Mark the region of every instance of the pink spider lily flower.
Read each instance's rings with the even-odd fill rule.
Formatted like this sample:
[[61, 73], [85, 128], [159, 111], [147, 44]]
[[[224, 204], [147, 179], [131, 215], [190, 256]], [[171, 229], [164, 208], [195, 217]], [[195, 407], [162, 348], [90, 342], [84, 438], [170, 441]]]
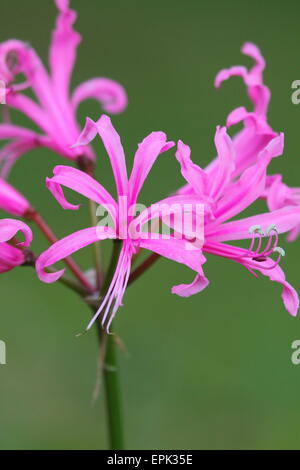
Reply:
[[[87, 145], [99, 133], [109, 157], [115, 181], [118, 197], [117, 202], [99, 182], [80, 170], [64, 166], [55, 166], [53, 178], [47, 179], [47, 186], [54, 196], [64, 209], [78, 209], [77, 205], [70, 204], [66, 199], [62, 190], [62, 186], [72, 189], [103, 206], [108, 210], [113, 222], [113, 227], [92, 227], [81, 230], [70, 235], [54, 244], [39, 257], [36, 264], [37, 274], [42, 281], [49, 283], [56, 281], [62, 274], [64, 270], [53, 273], [44, 272], [46, 268], [76, 251], [90, 244], [103, 239], [118, 239], [123, 242], [114, 276], [107, 292], [97, 312], [87, 327], [88, 330], [100, 314], [102, 314], [102, 325], [106, 324], [108, 330], [111, 322], [122, 302], [130, 274], [132, 257], [138, 248], [144, 248], [170, 259], [186, 265], [201, 275], [204, 258], [200, 252], [197, 258], [193, 250], [188, 251], [186, 239], [176, 239], [172, 234], [168, 240], [160, 236], [154, 239], [151, 233], [141, 233], [136, 229], [141, 226], [142, 216], [147, 210], [135, 218], [133, 209], [136, 207], [137, 199], [146, 178], [159, 155], [174, 146], [174, 142], [167, 142], [164, 132], [154, 132], [147, 136], [139, 145], [135, 154], [133, 166], [130, 177], [128, 178], [124, 152], [119, 136], [108, 117], [104, 115], [95, 123], [88, 118], [85, 127], [75, 146]], [[185, 199], [179, 196], [175, 196], [162, 201], [166, 206], [175, 202], [180, 204]]]
[[[253, 111], [247, 111], [244, 107], [240, 107], [234, 110], [228, 115], [226, 123], [227, 127], [231, 127], [243, 121], [243, 128], [233, 138], [236, 153], [235, 160], [235, 168], [231, 175], [233, 180], [237, 177], [249, 166], [256, 162], [259, 154], [272, 139], [278, 135], [269, 125], [267, 121], [267, 114], [270, 97], [270, 92], [263, 82], [263, 73], [265, 66], [265, 61], [260, 51], [257, 46], [251, 43], [245, 43], [241, 49], [244, 54], [250, 56], [254, 61], [254, 65], [249, 71], [243, 66], [234, 66], [228, 69], [221, 70], [217, 75], [215, 81], [215, 85], [218, 89], [224, 81], [234, 76], [238, 76], [242, 78], [247, 88], [248, 95], [253, 104]], [[193, 189], [189, 184], [178, 190], [178, 194], [186, 194], [193, 193]], [[217, 163], [217, 159], [215, 159], [204, 169], [208, 173], [213, 172]]]
[[[241, 121], [244, 121], [244, 128], [234, 137], [234, 141], [237, 153], [236, 162], [236, 170], [233, 175], [233, 179], [237, 176], [248, 166], [255, 163], [261, 149], [277, 135], [270, 127], [267, 122], [267, 114], [270, 97], [270, 92], [263, 82], [263, 71], [265, 67], [265, 62], [258, 48], [253, 43], [246, 43], [242, 48], [242, 52], [254, 59], [255, 64], [250, 71], [241, 66], [236, 66], [220, 71], [215, 80], [215, 84], [218, 88], [223, 81], [233, 76], [240, 76], [244, 81], [247, 88], [249, 98], [253, 102], [254, 108], [252, 112], [245, 111], [245, 108], [238, 108], [230, 113], [227, 120], [227, 125], [231, 126]], [[262, 198], [267, 200], [268, 207], [271, 211], [289, 205], [300, 205], [300, 188], [290, 188], [282, 182], [282, 177], [278, 175], [267, 176], [265, 191]], [[298, 236], [300, 232], [300, 222], [288, 235], [288, 241], [294, 241]]]
[[30, 203], [26, 200], [24, 196], [19, 193], [16, 189], [0, 177], [0, 209], [14, 216], [21, 217], [25, 216], [31, 209]]
[[258, 157], [260, 151], [278, 134], [272, 130], [267, 121], [267, 115], [271, 92], [263, 82], [263, 72], [265, 68], [265, 61], [258, 47], [254, 44], [249, 42], [244, 44], [241, 50], [244, 54], [250, 56], [254, 61], [254, 65], [249, 71], [243, 66], [234, 66], [228, 69], [221, 70], [217, 75], [215, 81], [215, 85], [218, 89], [224, 81], [234, 76], [238, 76], [242, 78], [247, 88], [248, 95], [253, 104], [253, 111], [247, 111], [244, 107], [240, 107], [234, 110], [228, 115], [227, 122], [227, 126], [230, 127], [240, 122], [243, 122], [243, 129], [235, 135], [233, 139], [236, 150], [236, 163], [233, 178], [237, 176], [244, 170], [255, 162]]
[[[251, 273], [257, 277], [257, 271], [282, 285], [282, 298], [286, 309], [293, 317], [297, 314], [299, 303], [298, 295], [294, 288], [286, 281], [284, 273], [278, 264], [285, 252], [278, 246], [278, 234], [283, 233], [295, 228], [299, 224], [300, 207], [291, 205], [265, 213], [232, 221], [228, 221], [239, 214], [261, 196], [266, 185], [266, 173], [268, 165], [273, 158], [282, 154], [283, 148], [283, 134], [273, 139], [259, 154], [255, 164], [245, 169], [237, 180], [232, 181], [232, 175], [235, 171], [236, 158], [233, 151], [229, 152], [226, 159], [217, 159], [213, 172], [204, 170], [192, 162], [190, 148], [180, 141], [176, 155], [181, 167], [182, 174], [195, 193], [202, 199], [203, 194], [212, 199], [212, 217], [207, 213], [204, 225], [205, 238], [202, 250], [205, 252], [230, 259], [242, 265]], [[194, 293], [197, 277], [192, 285], [181, 285], [173, 290], [177, 295], [188, 296]], [[249, 250], [224, 243], [246, 239], [251, 239]], [[268, 238], [264, 247], [264, 237]], [[277, 259], [273, 260], [272, 255], [277, 256]]]
[[[127, 97], [123, 87], [114, 81], [106, 78], [95, 78], [82, 83], [70, 95], [69, 91], [71, 76], [76, 57], [76, 49], [82, 37], [72, 28], [76, 18], [76, 13], [70, 9], [68, 0], [54, 0], [59, 12], [49, 51], [49, 73], [35, 51], [29, 44], [13, 39], [0, 44], [0, 78], [6, 85], [6, 103], [8, 107], [16, 109], [24, 114], [40, 128], [41, 134], [26, 129], [6, 122], [0, 125], [0, 139], [7, 139], [12, 140], [0, 152], [1, 176], [6, 177], [16, 159], [24, 153], [39, 146], [46, 146], [66, 158], [74, 160], [81, 156], [92, 160], [94, 156], [91, 148], [87, 147], [83, 151], [70, 147], [76, 140], [80, 132], [76, 119], [76, 112], [79, 105], [83, 100], [91, 98], [98, 100], [103, 106], [104, 110], [110, 113], [118, 113], [124, 110], [127, 104]], [[32, 89], [37, 101], [34, 101], [23, 93], [28, 88]], [[25, 77], [25, 81], [21, 83], [15, 83], [15, 79], [20, 74]]]
[[29, 246], [32, 240], [32, 233], [30, 229], [27, 225], [20, 221], [12, 219], [1, 219], [0, 222], [0, 273], [3, 273], [9, 271], [15, 267], [19, 266], [25, 262], [25, 257], [23, 251], [19, 248], [8, 243], [20, 230], [24, 234], [25, 240], [17, 245], [25, 247]]

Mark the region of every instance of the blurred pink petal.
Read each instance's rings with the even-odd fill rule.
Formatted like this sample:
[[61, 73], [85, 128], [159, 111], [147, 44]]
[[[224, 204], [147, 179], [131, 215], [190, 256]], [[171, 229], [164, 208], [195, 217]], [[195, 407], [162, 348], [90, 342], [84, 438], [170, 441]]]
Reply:
[[30, 209], [30, 205], [28, 201], [13, 187], [0, 177], [0, 209], [12, 215], [21, 217], [25, 215]]

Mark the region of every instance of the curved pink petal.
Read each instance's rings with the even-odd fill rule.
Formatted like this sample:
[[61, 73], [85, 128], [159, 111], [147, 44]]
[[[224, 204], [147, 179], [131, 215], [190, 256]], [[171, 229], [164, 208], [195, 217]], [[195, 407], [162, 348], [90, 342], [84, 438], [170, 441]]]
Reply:
[[167, 240], [161, 237], [158, 239], [153, 238], [153, 234], [148, 233], [147, 236], [136, 241], [137, 246], [154, 252], [166, 258], [185, 265], [197, 273], [201, 273], [201, 267], [205, 261], [205, 259], [200, 250], [194, 248], [188, 241], [170, 236]]
[[299, 237], [300, 233], [300, 222], [298, 225], [291, 230], [287, 236], [287, 241], [289, 242], [293, 242]]
[[79, 205], [74, 205], [68, 202], [65, 197], [61, 186], [64, 186], [75, 191], [101, 205], [108, 209], [112, 216], [114, 221], [115, 221], [117, 210], [117, 205], [115, 201], [102, 185], [89, 175], [79, 170], [72, 167], [64, 166], [60, 165], [55, 167], [53, 171], [54, 177], [45, 179], [48, 188], [63, 208], [75, 210], [79, 208]]
[[[286, 309], [292, 316], [296, 316], [299, 308], [299, 299], [297, 291], [286, 281], [285, 275], [283, 271], [279, 265], [271, 269], [266, 269], [274, 264], [273, 260], [269, 258], [267, 261], [263, 262], [261, 268], [257, 267], [256, 269], [271, 280], [281, 284], [283, 288], [282, 293], [282, 298], [284, 305]], [[247, 268], [247, 263], [242, 262], [241, 264], [245, 265]]]
[[250, 42], [247, 42], [242, 46], [241, 51], [242, 53], [249, 56], [250, 57], [254, 60], [254, 64], [252, 68], [249, 73], [252, 76], [256, 76], [258, 80], [262, 80], [262, 74], [265, 68], [265, 61], [262, 55], [260, 50], [255, 44]]
[[166, 134], [162, 132], [152, 132], [138, 145], [138, 149], [135, 154], [131, 175], [129, 181], [129, 196], [130, 204], [134, 204], [136, 201], [139, 193], [153, 165], [160, 154], [168, 150], [175, 145], [174, 142], [167, 142]]
[[209, 280], [207, 279], [202, 270], [202, 274], [197, 274], [195, 278], [191, 284], [181, 284], [173, 287], [171, 291], [172, 291], [172, 293], [182, 297], [189, 297], [198, 293], [204, 290], [209, 284]]
[[268, 165], [272, 158], [276, 157], [282, 154], [283, 150], [284, 140], [283, 133], [279, 136], [274, 138], [260, 154], [258, 158], [258, 162], [244, 171], [239, 180], [228, 186], [224, 192], [223, 196], [219, 202], [217, 209], [214, 214], [218, 221], [218, 223], [229, 219], [240, 213], [261, 196], [264, 190], [266, 182], [266, 173]]
[[52, 283], [59, 279], [63, 274], [65, 270], [63, 269], [54, 273], [47, 273], [45, 269], [84, 247], [101, 240], [111, 238], [115, 238], [115, 232], [107, 227], [91, 227], [76, 232], [58, 241], [40, 255], [36, 262], [36, 268], [37, 274], [40, 280], [46, 283]]
[[100, 119], [96, 122], [87, 117], [85, 126], [77, 141], [73, 147], [77, 147], [89, 144], [95, 137], [99, 133], [110, 160], [114, 175], [118, 196], [127, 195], [128, 187], [128, 180], [125, 157], [124, 151], [121, 143], [120, 136], [114, 128], [109, 117], [103, 114]]
[[215, 138], [215, 144], [218, 154], [214, 168], [209, 174], [208, 183], [208, 195], [212, 198], [216, 200], [220, 197], [224, 189], [232, 177], [232, 174], [235, 168], [235, 149], [231, 140], [226, 131], [226, 128], [218, 126], [216, 131]]
[[1, 124], [0, 125], [0, 139], [32, 139], [39, 138], [40, 136], [34, 132], [22, 127], [11, 124], [5, 123]]
[[244, 81], [247, 88], [248, 94], [254, 105], [255, 114], [265, 116], [267, 111], [270, 98], [270, 91], [263, 83], [262, 73], [265, 66], [264, 60], [257, 46], [251, 43], [246, 43], [242, 48], [243, 53], [253, 58], [255, 62], [255, 64], [249, 72], [244, 66], [235, 66], [228, 69], [221, 70], [217, 75], [215, 82], [216, 88], [220, 87], [221, 83], [233, 76], [240, 76]]
[[30, 205], [28, 201], [13, 187], [4, 180], [0, 178], [0, 208], [10, 214], [16, 216], [24, 216], [29, 209], [30, 209]]
[[[24, 74], [28, 82], [42, 105], [46, 109], [53, 111], [57, 110], [57, 106], [53, 99], [53, 94], [51, 82], [47, 71], [39, 57], [33, 48], [26, 43], [18, 40], [12, 39], [0, 44], [0, 74], [6, 83], [11, 83], [17, 74]], [[57, 111], [55, 116], [59, 118]], [[8, 93], [7, 99], [9, 99], [9, 95]]]
[[255, 268], [253, 265], [253, 261], [246, 257], [248, 250], [239, 247], [208, 241], [204, 246], [204, 251], [211, 254], [224, 257], [231, 259], [247, 268], [251, 273], [258, 277], [254, 271], [258, 271], [260, 272], [271, 280], [279, 283], [283, 286], [282, 297], [285, 307], [290, 314], [294, 316], [296, 315], [299, 307], [299, 299], [296, 290], [286, 281], [284, 273], [280, 266], [278, 265], [274, 267], [274, 260], [268, 258], [264, 261], [260, 263], [256, 263]]
[[180, 140], [178, 143], [176, 154], [175, 154], [177, 159], [181, 166], [181, 171], [183, 178], [189, 183], [185, 187], [178, 191], [178, 194], [190, 194], [190, 193], [206, 195], [207, 193], [207, 176], [206, 172], [192, 161], [190, 155], [191, 155], [191, 151], [190, 147], [186, 145]]
[[236, 152], [236, 169], [233, 175], [234, 179], [236, 177], [249, 166], [256, 163], [259, 153], [266, 147], [268, 143], [278, 135], [277, 133], [273, 131], [264, 118], [262, 118], [254, 113], [249, 113], [243, 108], [239, 108], [230, 113], [227, 119], [227, 125], [231, 126], [243, 121], [244, 125], [243, 129], [235, 135], [233, 140]]
[[65, 103], [68, 99], [69, 86], [72, 72], [76, 58], [76, 49], [82, 37], [73, 29], [73, 25], [76, 20], [76, 12], [70, 9], [68, 0], [54, 0], [59, 11], [58, 17], [57, 17], [55, 30], [53, 31], [51, 44], [49, 52], [49, 61], [51, 72], [51, 76], [54, 86], [57, 99]]
[[0, 242], [5, 242], [10, 240], [20, 231], [22, 232], [26, 240], [18, 244], [21, 246], [29, 246], [32, 241], [32, 232], [30, 228], [24, 223], [18, 220], [12, 219], [0, 219]]
[[4, 179], [8, 177], [12, 167], [17, 160], [25, 153], [29, 151], [42, 145], [42, 141], [37, 138], [31, 139], [18, 139], [9, 143], [0, 149], [0, 177]]
[[8, 272], [9, 271], [15, 267], [20, 265], [24, 263], [25, 260], [23, 252], [19, 249], [7, 243], [0, 243], [0, 273]]
[[259, 225], [265, 233], [270, 226], [271, 225], [276, 225], [278, 233], [284, 233], [289, 231], [299, 224], [300, 220], [300, 206], [288, 206], [278, 210], [261, 214], [215, 226], [211, 225], [206, 228], [205, 236], [207, 242], [214, 241], [229, 241], [247, 239], [251, 238], [253, 236], [249, 233], [249, 229], [254, 226]]
[[77, 108], [81, 102], [87, 99], [94, 99], [100, 102], [105, 112], [113, 114], [121, 113], [126, 108], [128, 101], [126, 91], [120, 84], [113, 80], [106, 78], [94, 78], [80, 84], [74, 91], [72, 95], [71, 101], [74, 112], [76, 112]]
[[9, 92], [7, 95], [7, 105], [23, 113], [28, 117], [41, 129], [47, 134], [51, 136], [55, 136], [57, 129], [54, 122], [51, 120], [45, 110], [37, 103], [27, 96], [23, 94], [19, 93]]

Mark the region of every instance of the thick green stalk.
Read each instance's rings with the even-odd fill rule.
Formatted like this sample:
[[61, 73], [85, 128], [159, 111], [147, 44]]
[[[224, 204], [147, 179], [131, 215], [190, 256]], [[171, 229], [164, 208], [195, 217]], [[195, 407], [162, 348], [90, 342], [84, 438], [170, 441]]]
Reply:
[[[98, 335], [102, 352], [104, 349], [103, 376], [106, 398], [107, 419], [108, 423], [110, 448], [112, 450], [120, 450], [124, 449], [124, 444], [120, 395], [119, 386], [119, 382], [117, 362], [117, 356], [115, 348], [115, 341], [113, 333], [108, 334], [102, 326], [100, 319], [97, 322]], [[102, 290], [103, 293], [102, 298], [106, 293], [112, 280], [116, 267], [122, 245], [121, 240], [113, 240], [113, 250], [110, 263]]]

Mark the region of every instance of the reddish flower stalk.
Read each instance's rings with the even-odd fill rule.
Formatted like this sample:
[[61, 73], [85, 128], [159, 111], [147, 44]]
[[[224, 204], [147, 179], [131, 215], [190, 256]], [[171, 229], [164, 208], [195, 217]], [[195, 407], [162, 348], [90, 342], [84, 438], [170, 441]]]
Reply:
[[[58, 239], [57, 238], [51, 229], [39, 213], [35, 210], [32, 210], [26, 213], [26, 219], [33, 221], [40, 230], [51, 244], [55, 243]], [[90, 284], [87, 279], [73, 259], [71, 257], [67, 257], [63, 260], [71, 271], [81, 284], [83, 286], [87, 289], [87, 291], [91, 292], [95, 291], [95, 287]]]

